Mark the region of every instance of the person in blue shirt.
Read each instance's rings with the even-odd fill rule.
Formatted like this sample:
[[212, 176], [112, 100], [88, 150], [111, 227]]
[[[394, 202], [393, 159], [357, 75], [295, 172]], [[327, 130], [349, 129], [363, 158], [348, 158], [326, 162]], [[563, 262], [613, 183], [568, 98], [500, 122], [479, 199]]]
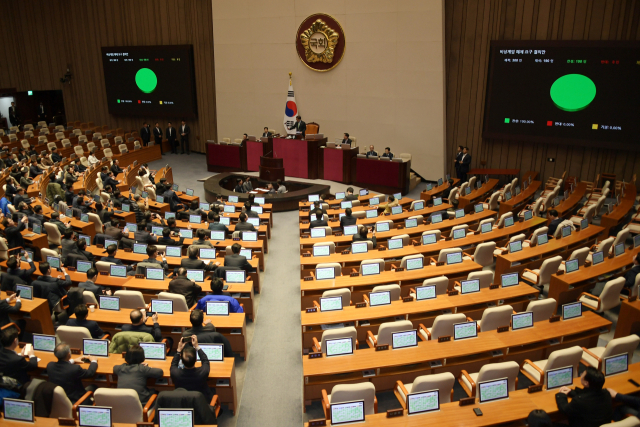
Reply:
[[211, 289], [213, 293], [204, 297], [198, 301], [196, 309], [202, 310], [206, 312], [206, 301], [229, 301], [229, 309], [231, 313], [243, 313], [244, 311], [236, 299], [232, 297], [227, 293], [223, 292], [223, 281], [219, 278], [212, 278], [210, 284]]
[[10, 216], [11, 214], [11, 212], [8, 207], [9, 201], [4, 195], [0, 200], [0, 211], [6, 216]]

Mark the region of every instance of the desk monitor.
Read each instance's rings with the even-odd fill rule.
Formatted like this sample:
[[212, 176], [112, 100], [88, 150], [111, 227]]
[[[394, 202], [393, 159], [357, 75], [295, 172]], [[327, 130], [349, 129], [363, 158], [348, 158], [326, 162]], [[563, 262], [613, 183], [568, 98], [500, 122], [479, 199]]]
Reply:
[[423, 264], [424, 258], [422, 257], [417, 257], [415, 258], [410, 258], [406, 260], [406, 269], [407, 271], [419, 269], [422, 269], [424, 265]]
[[255, 197], [253, 202], [259, 205], [264, 205], [265, 203], [265, 197]]
[[37, 351], [54, 352], [56, 344], [56, 339], [55, 335], [51, 335], [37, 334], [33, 333], [33, 348]]
[[147, 254], [147, 244], [143, 244], [135, 243], [133, 249], [133, 253], [138, 254]]
[[602, 251], [598, 251], [598, 252], [593, 253], [592, 258], [592, 265], [594, 266], [603, 262], [604, 260], [604, 254]]
[[229, 316], [230, 312], [230, 305], [229, 301], [206, 301], [206, 315], [223, 316]]
[[514, 286], [518, 285], [519, 281], [518, 273], [516, 272], [516, 273], [501, 274], [501, 278], [502, 288], [507, 287]]
[[[201, 348], [207, 356], [208, 360], [211, 362], [220, 362], [224, 360], [224, 349], [223, 344], [200, 344]], [[199, 361], [200, 359], [198, 354], [196, 353], [197, 357], [196, 360]]]
[[413, 228], [418, 226], [418, 219], [416, 218], [409, 218], [405, 220], [405, 228]]
[[580, 230], [584, 230], [584, 229], [588, 228], [589, 222], [590, 221], [586, 218], [585, 218], [580, 221]]
[[335, 278], [335, 271], [334, 267], [324, 267], [320, 268], [316, 268], [315, 272], [316, 280], [336, 279]]
[[173, 218], [175, 219], [176, 215], [174, 212], [165, 212], [164, 216], [166, 220]]
[[152, 225], [151, 233], [156, 235], [157, 236], [162, 236], [163, 234], [163, 227], [153, 226]]
[[259, 214], [262, 214], [264, 210], [262, 206], [252, 206], [251, 209], [251, 211], [253, 211]]
[[27, 285], [16, 284], [15, 291], [20, 294], [19, 295], [21, 299], [30, 300], [34, 299], [33, 298], [33, 286]]
[[193, 230], [191, 229], [179, 229], [179, 236], [184, 238], [187, 239], [192, 239], [193, 237]]
[[41, 234], [42, 230], [42, 225], [38, 224], [33, 224], [33, 232], [36, 234]]
[[351, 253], [354, 254], [364, 253], [368, 252], [368, 242], [366, 241], [364, 242], [355, 242], [351, 244]]
[[625, 354], [621, 354], [604, 358], [604, 372], [605, 376], [609, 376], [628, 371], [628, 353], [623, 353]]
[[211, 232], [210, 239], [213, 240], [219, 240], [217, 241], [225, 240], [225, 231], [212, 230]]
[[260, 224], [260, 220], [259, 218], [251, 217], [249, 218], [247, 218], [247, 222], [253, 225], [254, 227], [259, 228]]
[[146, 279], [149, 280], [164, 280], [164, 270], [161, 268], [151, 268], [147, 267], [146, 270]]
[[204, 259], [210, 259], [212, 260], [216, 258], [216, 249], [214, 248], [200, 248], [199, 251], [199, 258]]
[[106, 296], [100, 295], [98, 301], [100, 309], [103, 310], [120, 311], [120, 298], [117, 296]]
[[54, 203], [52, 206], [53, 210], [57, 212], [60, 212], [60, 207], [58, 203]]
[[372, 263], [374, 264], [365, 264], [361, 265], [362, 270], [362, 274], [363, 276], [374, 275], [380, 274], [380, 264], [376, 263]]
[[21, 261], [27, 261], [27, 259], [35, 260], [34, 259], [34, 254], [32, 250], [27, 250], [29, 249], [25, 250], [22, 256], [20, 257]]
[[369, 199], [369, 204], [370, 206], [374, 206], [379, 204], [379, 197], [373, 197]]
[[[417, 202], [413, 203], [413, 210], [415, 211], [424, 209], [424, 201], [415, 201]], [[399, 198], [398, 200], [400, 200]]]
[[388, 242], [388, 249], [399, 249], [403, 247], [403, 239], [401, 238], [396, 238], [392, 239], [389, 239]]
[[[633, 236], [633, 245], [634, 249], [640, 246], [640, 234]], [[35, 231], [35, 224], [34, 226], [34, 233]]]
[[249, 249], [241, 248], [239, 255], [242, 256], [244, 256], [247, 260], [251, 260], [252, 258], [252, 249]]
[[320, 312], [343, 310], [342, 300], [342, 296], [333, 296], [331, 297], [320, 297]]
[[358, 231], [358, 226], [356, 225], [352, 225], [348, 226], [344, 226], [343, 228], [343, 232], [345, 236], [358, 234], [357, 233]]
[[308, 195], [308, 201], [311, 202], [319, 201], [320, 200], [320, 196], [317, 194], [310, 194], [312, 195]]
[[392, 333], [392, 348], [397, 349], [411, 347], [418, 347], [417, 330], [413, 329], [413, 330], [404, 331]]
[[402, 193], [395, 193], [393, 194], [395, 199], [399, 201], [402, 199]]
[[174, 191], [178, 191], [179, 189], [179, 185], [174, 183], [172, 186], [172, 190]]
[[105, 339], [105, 340], [83, 338], [83, 355], [87, 355], [101, 357], [108, 357], [108, 351], [109, 341]]
[[465, 195], [469, 195], [470, 194], [472, 190], [471, 187], [466, 187], [465, 190]]
[[325, 340], [326, 350], [326, 357], [339, 356], [344, 355], [353, 354], [354, 350], [353, 345], [353, 338], [349, 337], [350, 338], [342, 338]]
[[479, 213], [483, 212], [484, 208], [482, 204], [475, 204], [474, 207], [475, 213]]
[[90, 247], [91, 240], [90, 236], [81, 234], [79, 234], [78, 237], [79, 240], [84, 240], [86, 243], [87, 248], [89, 245]]
[[315, 215], [317, 214], [310, 214], [310, 221], [314, 221], [318, 220], [317, 216]]
[[479, 389], [479, 399], [480, 403], [484, 403], [497, 400], [509, 398], [508, 382], [508, 378], [502, 378], [500, 379], [480, 382], [478, 383]]
[[337, 192], [335, 195], [335, 199], [338, 200], [344, 199], [345, 197], [345, 193], [343, 192]]
[[310, 233], [311, 231], [311, 237], [313, 238], [317, 238], [326, 237], [326, 230], [325, 228], [317, 227], [315, 228], [311, 228]]
[[518, 240], [519, 241], [510, 242], [509, 245], [509, 253], [515, 253], [521, 251], [522, 251], [522, 241]]
[[433, 188], [433, 184], [430, 183], [426, 185], [426, 191], [431, 191]]
[[196, 224], [200, 224], [201, 222], [201, 216], [199, 215], [190, 215], [189, 218], [189, 223]]
[[94, 266], [93, 265], [92, 262], [84, 261], [77, 261], [77, 263], [76, 268], [78, 272], [85, 273], [90, 269]]
[[165, 253], [167, 257], [181, 257], [182, 253], [182, 248], [177, 246], [166, 246]]
[[509, 227], [514, 225], [514, 217], [512, 216], [505, 218], [504, 223], [504, 227]]
[[520, 186], [516, 186], [515, 189], [515, 195], [517, 196], [521, 194], [521, 191]]
[[555, 197], [552, 203], [553, 207], [557, 207], [560, 204], [561, 200], [560, 196], [556, 197]]
[[528, 220], [532, 219], [533, 215], [533, 211], [527, 210], [524, 213], [524, 221], [528, 221]]
[[388, 305], [391, 304], [391, 300], [390, 291], [379, 291], [375, 292], [369, 292], [369, 298], [370, 306]]
[[342, 201], [340, 205], [341, 207], [341, 209], [352, 208], [352, 201]]
[[365, 211], [366, 217], [367, 218], [374, 218], [378, 216], [378, 214], [377, 209], [370, 209]]
[[149, 342], [140, 342], [139, 345], [144, 350], [145, 359], [158, 360], [166, 360], [166, 347], [164, 343], [160, 342], [161, 343]]
[[543, 245], [547, 243], [548, 243], [548, 235], [546, 234], [542, 234], [537, 236], [537, 245]]
[[423, 300], [432, 299], [436, 298], [436, 286], [434, 285], [427, 285], [425, 286], [419, 286], [415, 288], [416, 290], [416, 300], [418, 301]]
[[254, 242], [258, 240], [258, 233], [253, 231], [243, 231], [242, 234], [242, 240], [245, 241], [254, 241]]
[[458, 209], [456, 210], [455, 211], [455, 217], [456, 219], [464, 217], [465, 215], [464, 209]]
[[407, 395], [406, 405], [408, 410], [408, 415], [412, 415], [421, 413], [439, 411], [439, 390], [432, 390], [428, 391], [412, 393]]
[[126, 222], [125, 227], [129, 232], [134, 232], [134, 234], [137, 230], [138, 232], [138, 228], [136, 223], [127, 223]]
[[192, 189], [186, 188], [185, 192], [187, 196], [193, 196], [194, 194], [194, 190]]
[[548, 370], [545, 372], [546, 380], [546, 389], [549, 390], [555, 389], [564, 386], [571, 386], [573, 383], [573, 368], [574, 367], [570, 366], [560, 368]]
[[471, 280], [465, 280], [461, 281], [461, 294], [464, 294], [475, 293], [480, 291], [480, 284], [479, 279], [473, 279]]
[[443, 179], [441, 178], [439, 178], [437, 182], [437, 186], [439, 186], [443, 185]]
[[150, 311], [157, 314], [173, 314], [173, 300], [169, 300], [151, 299], [151, 307]]
[[442, 214], [432, 214], [430, 217], [430, 221], [432, 224], [441, 223], [442, 221]]
[[314, 257], [321, 256], [329, 256], [330, 254], [330, 246], [328, 245], [321, 245], [319, 246], [313, 246], [313, 255]]
[[460, 229], [455, 229], [452, 234], [453, 240], [461, 239], [466, 237], [466, 229], [464, 228], [458, 228]]
[[509, 201], [512, 197], [512, 196], [511, 192], [508, 191], [504, 193], [504, 201]]
[[616, 257], [620, 255], [624, 254], [625, 250], [624, 243], [618, 243], [614, 248], [614, 252]]
[[[33, 401], [20, 400], [18, 399], [4, 398], [3, 402], [4, 410], [4, 420], [27, 422], [34, 423], [35, 419], [34, 405]], [[364, 417], [363, 415], [362, 421], [364, 421]]]
[[87, 223], [89, 222], [89, 218], [88, 214], [81, 214], [80, 218], [81, 222]]
[[487, 233], [493, 230], [493, 224], [490, 222], [486, 222], [488, 223], [483, 223], [481, 226], [481, 234]]
[[512, 330], [516, 330], [528, 328], [534, 326], [533, 317], [533, 312], [524, 312], [522, 313], [512, 314]]
[[164, 196], [156, 196], [156, 202], [159, 203], [164, 203]]
[[158, 421], [158, 427], [194, 427], [194, 409], [158, 409], [158, 413], [157, 417]]
[[239, 199], [238, 200], [238, 196], [233, 195], [229, 195], [227, 201], [230, 203], [237, 203]]
[[376, 226], [376, 232], [382, 232], [389, 231], [390, 229], [390, 223], [388, 222], [379, 222], [375, 224]]
[[567, 237], [571, 235], [572, 230], [570, 226], [564, 226], [561, 231], [562, 235], [562, 239], [563, 238]]
[[59, 269], [61, 264], [60, 263], [60, 259], [59, 257], [51, 256], [47, 256], [47, 261], [52, 269]]
[[361, 196], [365, 196], [369, 194], [369, 191], [366, 189], [362, 189], [359, 191], [359, 195]]
[[231, 224], [230, 219], [229, 217], [220, 217], [220, 223], [225, 225], [228, 226]]
[[463, 255], [462, 252], [456, 252], [454, 253], [448, 253], [446, 257], [446, 261], [447, 265], [462, 263], [463, 259]]
[[204, 282], [204, 270], [194, 270], [188, 269], [186, 273], [186, 277], [190, 280], [192, 280], [196, 282]]
[[582, 316], [582, 304], [579, 300], [578, 302], [569, 303], [562, 305], [563, 320], [567, 320], [580, 317]]
[[235, 213], [235, 206], [233, 205], [224, 205], [223, 212], [226, 213]]
[[437, 234], [435, 233], [430, 233], [426, 234], [423, 234], [422, 237], [422, 244], [425, 245], [432, 244], [436, 243], [437, 239]]
[[[146, 191], [142, 191], [141, 196], [142, 198], [147, 199], [149, 196], [148, 192]], [[134, 190], [130, 192], [133, 193], [135, 193], [135, 189]], [[134, 188], [136, 187], [132, 187]]]
[[66, 210], [65, 208], [65, 216], [71, 218], [73, 218], [73, 210], [71, 208], [67, 208]]
[[110, 276], [114, 277], [118, 277], [125, 278], [127, 277], [127, 267], [128, 266], [111, 264], [110, 267]]
[[442, 198], [440, 197], [438, 197], [433, 199], [433, 206], [438, 206], [442, 205]]
[[579, 260], [577, 259], [573, 259], [571, 260], [567, 260], [565, 263], [565, 271], [567, 274], [572, 273], [579, 270]]
[[474, 320], [470, 322], [467, 322], [454, 324], [454, 340], [458, 340], [477, 337], [477, 324]]
[[225, 281], [228, 283], [245, 283], [246, 279], [246, 272], [243, 270], [226, 270], [225, 273]]

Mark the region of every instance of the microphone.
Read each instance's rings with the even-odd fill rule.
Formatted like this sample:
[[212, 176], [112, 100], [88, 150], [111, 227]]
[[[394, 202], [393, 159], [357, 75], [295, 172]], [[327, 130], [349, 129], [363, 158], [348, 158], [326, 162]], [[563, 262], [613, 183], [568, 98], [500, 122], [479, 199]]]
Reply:
[[262, 156], [265, 157], [266, 157], [274, 151], [272, 149], [271, 151], [264, 155]]

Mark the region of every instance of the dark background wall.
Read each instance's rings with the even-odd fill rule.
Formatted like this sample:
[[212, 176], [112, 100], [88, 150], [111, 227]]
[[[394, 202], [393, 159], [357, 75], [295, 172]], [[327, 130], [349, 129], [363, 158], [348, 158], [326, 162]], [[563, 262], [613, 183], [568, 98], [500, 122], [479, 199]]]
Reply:
[[[559, 177], [566, 169], [569, 176], [577, 176], [584, 180], [592, 180], [600, 172], [616, 172], [618, 179], [630, 180], [634, 173], [640, 173], [640, 152], [576, 147], [563, 145], [533, 144], [510, 140], [490, 140], [481, 138], [488, 71], [490, 40], [640, 40], [640, 2], [636, 0], [447, 0], [445, 15], [445, 39], [447, 115], [446, 119], [448, 172], [453, 173], [453, 157], [458, 145], [468, 146], [472, 154], [472, 167], [481, 167], [480, 161], [486, 161], [486, 167], [503, 168], [520, 168], [522, 172], [533, 170], [540, 172], [542, 179], [552, 176]], [[549, 157], [555, 158], [555, 162], [546, 162]], [[640, 137], [634, 143], [640, 143]]]
[[[139, 130], [143, 121], [154, 123], [155, 117], [123, 117], [108, 115], [101, 56], [101, 46], [193, 44], [199, 119], [189, 121], [192, 130], [191, 150], [204, 152], [206, 140], [217, 136], [213, 39], [211, 0], [40, 0], [18, 1], [0, 0], [0, 8], [3, 18], [0, 27], [0, 61], [0, 88], [14, 88], [18, 91], [62, 90], [67, 120], [85, 122]], [[71, 85], [59, 83], [68, 67], [73, 75]], [[168, 119], [176, 126], [181, 117], [159, 120], [164, 128]]]

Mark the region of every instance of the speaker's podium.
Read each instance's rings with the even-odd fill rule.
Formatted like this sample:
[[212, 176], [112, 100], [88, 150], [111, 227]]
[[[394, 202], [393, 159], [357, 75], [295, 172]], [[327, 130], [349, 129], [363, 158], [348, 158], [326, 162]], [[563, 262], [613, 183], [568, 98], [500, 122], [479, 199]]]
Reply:
[[283, 165], [283, 158], [278, 158], [261, 156], [260, 159], [259, 172], [259, 176], [260, 180], [269, 181], [275, 181], [279, 179], [284, 181], [285, 177], [285, 173]]

